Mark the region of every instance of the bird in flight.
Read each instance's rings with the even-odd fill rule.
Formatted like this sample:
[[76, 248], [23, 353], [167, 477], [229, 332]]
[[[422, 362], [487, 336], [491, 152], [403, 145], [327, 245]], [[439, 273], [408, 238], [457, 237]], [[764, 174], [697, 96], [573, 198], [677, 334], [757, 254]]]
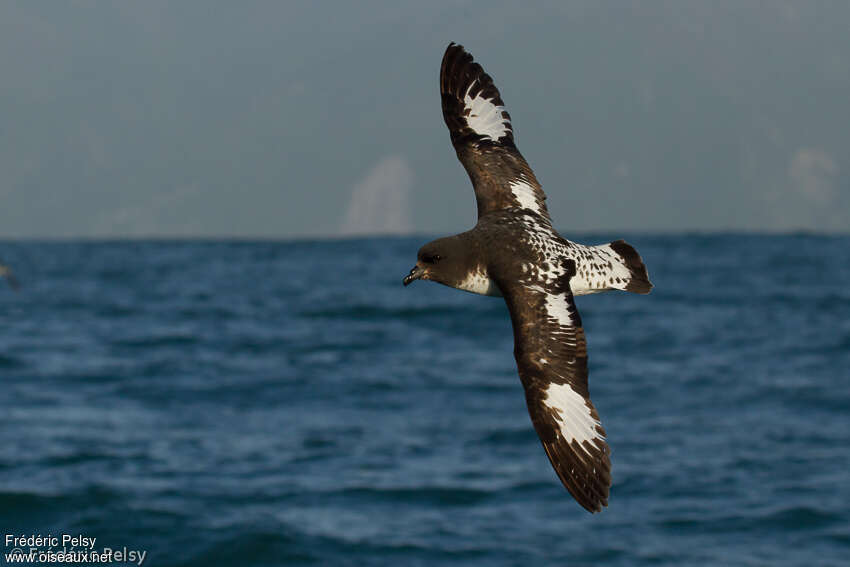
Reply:
[[586, 339], [573, 296], [615, 289], [647, 295], [652, 287], [644, 263], [634, 248], [622, 240], [591, 247], [566, 240], [554, 229], [545, 201], [546, 197], [532, 170], [515, 145], [512, 122], [493, 80], [462, 46], [451, 43], [444, 54], [440, 74], [442, 110], [456, 154], [469, 175], [477, 199], [478, 221], [473, 230], [427, 243], [418, 251], [417, 263], [403, 281], [405, 286], [418, 279], [429, 280], [472, 293], [504, 297], [512, 320], [515, 357], [531, 420], [557, 476], [576, 501], [590, 512], [597, 512], [608, 503], [611, 475], [610, 451], [600, 419], [589, 395]]

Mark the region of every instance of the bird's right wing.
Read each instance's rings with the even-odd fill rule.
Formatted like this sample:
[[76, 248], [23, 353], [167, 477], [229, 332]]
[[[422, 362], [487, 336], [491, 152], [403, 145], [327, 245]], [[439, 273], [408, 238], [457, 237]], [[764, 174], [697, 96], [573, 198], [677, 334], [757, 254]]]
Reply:
[[510, 116], [492, 79], [463, 47], [453, 43], [448, 46], [443, 58], [440, 77], [443, 116], [449, 129], [452, 142], [459, 159], [469, 174], [475, 191], [479, 218], [488, 212], [509, 208], [526, 208], [548, 219], [549, 214], [545, 204], [546, 196], [528, 164], [515, 146]]
[[585, 336], [568, 282], [572, 274], [568, 274], [550, 285], [530, 285], [524, 283], [500, 285], [510, 311], [514, 330], [515, 356], [531, 419], [552, 465], [565, 487], [579, 503], [590, 512], [598, 512], [607, 504], [611, 479], [610, 450], [597, 412], [590, 399], [588, 388], [588, 372]]

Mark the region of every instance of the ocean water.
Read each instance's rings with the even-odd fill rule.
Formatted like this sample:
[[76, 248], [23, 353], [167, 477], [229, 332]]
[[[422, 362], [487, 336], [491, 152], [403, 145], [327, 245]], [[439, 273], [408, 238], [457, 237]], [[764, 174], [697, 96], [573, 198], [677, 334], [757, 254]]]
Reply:
[[[656, 288], [648, 297], [617, 292], [577, 298], [588, 337], [591, 393], [612, 445], [613, 483], [609, 507], [596, 516], [583, 511], [560, 485], [531, 426], [513, 360], [511, 327], [503, 300], [471, 295], [424, 281], [401, 287], [424, 237], [313, 242], [222, 242], [0, 243], [0, 259], [16, 267], [23, 290], [0, 289], [0, 526], [5, 534], [97, 537], [94, 549], [145, 550], [144, 565], [461, 565], [465, 566], [534, 565], [850, 565], [850, 237], [709, 235], [625, 236], [641, 252]], [[623, 235], [567, 235], [591, 244]]]

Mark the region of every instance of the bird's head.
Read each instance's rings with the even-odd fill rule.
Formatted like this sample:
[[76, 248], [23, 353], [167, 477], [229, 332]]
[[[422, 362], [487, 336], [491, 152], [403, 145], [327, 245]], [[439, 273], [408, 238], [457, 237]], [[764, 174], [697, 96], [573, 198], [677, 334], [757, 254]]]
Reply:
[[432, 280], [452, 287], [466, 270], [466, 254], [458, 236], [454, 236], [435, 240], [421, 247], [418, 253], [417, 262], [402, 282], [406, 286], [418, 279]]

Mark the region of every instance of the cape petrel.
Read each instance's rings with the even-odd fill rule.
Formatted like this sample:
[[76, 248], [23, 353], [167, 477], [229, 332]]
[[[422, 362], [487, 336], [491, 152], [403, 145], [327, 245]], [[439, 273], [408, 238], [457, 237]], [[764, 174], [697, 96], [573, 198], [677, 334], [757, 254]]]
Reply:
[[634, 248], [622, 240], [595, 246], [586, 246], [566, 240], [554, 229], [540, 184], [515, 145], [512, 123], [496, 85], [463, 46], [450, 43], [443, 57], [440, 76], [443, 115], [456, 153], [471, 179], [477, 201], [478, 223], [468, 232], [432, 241], [420, 248], [416, 265], [403, 280], [404, 286], [420, 278], [474, 293], [505, 297], [514, 330], [514, 352], [532, 423], [560, 480], [581, 506], [594, 513], [607, 505], [611, 480], [609, 450], [599, 416], [589, 397], [586, 339], [573, 296], [617, 289], [646, 295], [652, 288], [644, 263]]

